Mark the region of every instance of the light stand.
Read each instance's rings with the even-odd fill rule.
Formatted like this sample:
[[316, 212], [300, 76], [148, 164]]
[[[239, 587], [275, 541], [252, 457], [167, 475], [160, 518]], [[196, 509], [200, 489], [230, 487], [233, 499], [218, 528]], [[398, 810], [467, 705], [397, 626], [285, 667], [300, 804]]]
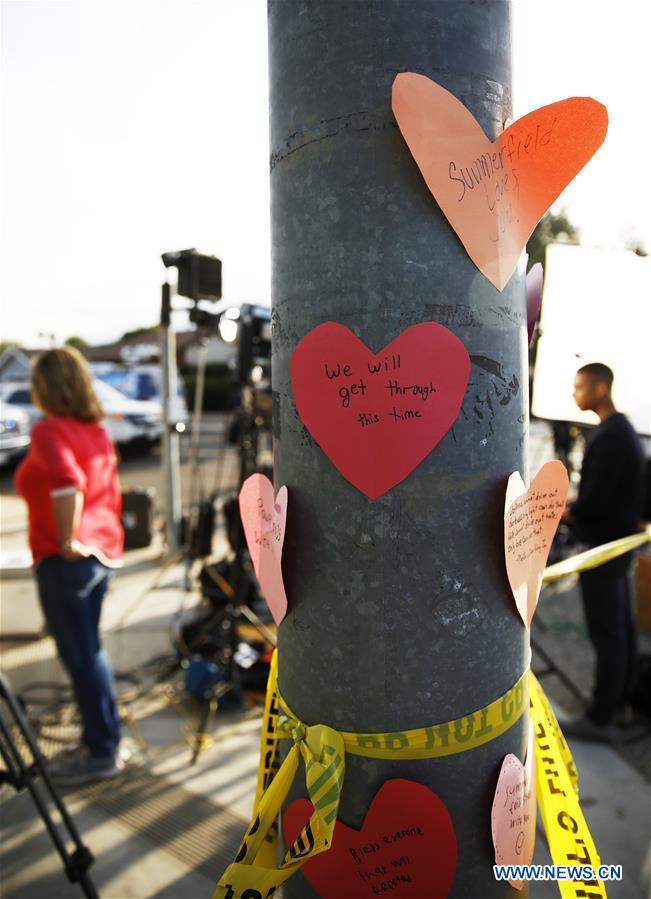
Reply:
[[[166, 281], [162, 286], [161, 319], [161, 354], [163, 373], [163, 423], [162, 450], [166, 499], [166, 534], [168, 554], [173, 555], [178, 551], [181, 543], [182, 515], [180, 476], [180, 440], [172, 412], [172, 404], [177, 394], [176, 338], [171, 321], [172, 307], [170, 285]], [[200, 299], [215, 300], [221, 299], [221, 261], [217, 257], [200, 254], [193, 248], [176, 252], [163, 253], [161, 258], [166, 267], [175, 267], [178, 272], [177, 294], [193, 300], [196, 304]], [[192, 426], [196, 425], [196, 409]]]
[[180, 476], [180, 439], [172, 413], [172, 403], [177, 393], [176, 336], [171, 324], [170, 284], [166, 282], [162, 286], [161, 311], [161, 355], [162, 375], [163, 425], [161, 444], [165, 491], [165, 530], [168, 555], [172, 556], [178, 552], [181, 539], [182, 510]]

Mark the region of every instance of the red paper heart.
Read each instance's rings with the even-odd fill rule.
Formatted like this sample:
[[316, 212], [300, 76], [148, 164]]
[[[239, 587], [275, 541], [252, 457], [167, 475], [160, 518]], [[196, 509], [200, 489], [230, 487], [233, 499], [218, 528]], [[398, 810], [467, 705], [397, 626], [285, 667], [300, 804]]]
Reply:
[[296, 347], [291, 359], [291, 377], [297, 409], [306, 427], [343, 476], [371, 499], [377, 498], [401, 481], [426, 457], [455, 421], [465, 393], [470, 369], [469, 355], [462, 343], [451, 331], [433, 321], [410, 326], [376, 355], [344, 325], [328, 321], [309, 332]]
[[393, 83], [392, 107], [402, 134], [430, 190], [473, 261], [498, 290], [502, 290], [515, 270], [519, 257], [536, 225], [560, 193], [591, 158], [604, 140], [608, 124], [607, 109], [592, 98], [578, 97], [563, 100], [532, 112], [512, 124], [491, 143], [472, 114], [454, 95], [425, 76], [413, 73], [401, 73]]
[[[383, 784], [371, 803], [360, 831], [337, 821], [331, 848], [306, 862], [300, 870], [322, 899], [371, 899], [378, 895], [416, 899], [445, 899], [453, 883], [456, 869], [456, 838], [449, 812], [439, 797], [423, 785], [403, 779], [392, 779]], [[305, 798], [292, 803], [283, 815], [283, 831], [286, 844], [291, 846], [313, 811], [313, 805]]]

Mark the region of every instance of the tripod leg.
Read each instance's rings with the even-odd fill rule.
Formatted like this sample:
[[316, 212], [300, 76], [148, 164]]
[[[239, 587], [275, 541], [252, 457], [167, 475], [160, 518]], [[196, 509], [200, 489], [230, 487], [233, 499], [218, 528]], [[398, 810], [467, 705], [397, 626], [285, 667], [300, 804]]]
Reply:
[[199, 755], [204, 747], [207, 730], [211, 714], [216, 708], [217, 704], [215, 698], [205, 701], [198, 721], [193, 751], [193, 755], [190, 764], [192, 765], [196, 763]]
[[[92, 880], [89, 875], [87, 869], [85, 868], [76, 879], [79, 884], [82, 891], [87, 898], [88, 899], [101, 899]], [[91, 856], [91, 864], [93, 860]]]
[[[4, 675], [0, 671], [0, 697], [6, 704], [32, 756], [32, 764], [27, 764], [14, 740], [9, 728], [0, 715], [0, 753], [7, 768], [6, 781], [11, 783], [16, 790], [27, 789], [63, 862], [68, 877], [71, 882], [78, 882], [85, 895], [92, 899], [97, 899], [98, 894], [87, 872], [94, 859], [91, 852], [82, 841], [74, 822], [50, 779], [45, 761], [37, 746], [29, 725]], [[75, 846], [75, 851], [70, 854], [51, 816], [47, 803], [38, 787], [34, 777], [35, 773], [39, 774], [43, 785], [60, 815], [63, 824]]]

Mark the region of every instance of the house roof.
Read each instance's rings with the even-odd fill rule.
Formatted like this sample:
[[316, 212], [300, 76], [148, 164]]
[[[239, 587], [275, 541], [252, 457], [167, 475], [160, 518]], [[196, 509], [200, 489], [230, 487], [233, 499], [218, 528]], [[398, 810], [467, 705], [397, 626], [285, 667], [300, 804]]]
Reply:
[[42, 350], [21, 348], [16, 346], [10, 346], [5, 349], [0, 356], [0, 376], [3, 371], [7, 369], [12, 362], [16, 362], [24, 367], [26, 374], [30, 371], [32, 358], [42, 352]]
[[[131, 336], [123, 340], [101, 345], [84, 347], [80, 350], [90, 362], [108, 362], [123, 363], [129, 361], [129, 350], [136, 354], [141, 347], [144, 354], [151, 348], [149, 358], [154, 357], [158, 358], [160, 353], [160, 329], [155, 327]], [[33, 349], [15, 346], [11, 346], [6, 348], [0, 356], [0, 375], [13, 362], [17, 362], [24, 367], [27, 376], [31, 367], [31, 359], [43, 352], [43, 349]], [[194, 330], [176, 332], [176, 346], [178, 355], [182, 356], [189, 347], [198, 342], [198, 332]], [[146, 355], [142, 356], [136, 361], [146, 361]]]
[[[122, 362], [128, 361], [129, 350], [136, 351], [139, 346], [145, 349], [153, 345], [156, 349], [150, 355], [158, 357], [160, 342], [160, 329], [153, 328], [122, 340], [107, 344], [84, 348], [83, 353], [89, 361]], [[184, 353], [187, 348], [198, 341], [197, 331], [176, 332], [176, 346], [178, 355]]]

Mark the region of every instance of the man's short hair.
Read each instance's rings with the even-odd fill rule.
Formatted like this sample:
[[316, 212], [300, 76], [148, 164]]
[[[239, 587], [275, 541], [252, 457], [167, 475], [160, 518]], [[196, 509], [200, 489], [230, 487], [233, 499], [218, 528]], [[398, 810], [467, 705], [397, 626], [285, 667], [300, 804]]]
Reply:
[[588, 376], [594, 381], [607, 384], [609, 389], [612, 387], [614, 376], [612, 369], [603, 363], [590, 363], [580, 368], [577, 372]]

